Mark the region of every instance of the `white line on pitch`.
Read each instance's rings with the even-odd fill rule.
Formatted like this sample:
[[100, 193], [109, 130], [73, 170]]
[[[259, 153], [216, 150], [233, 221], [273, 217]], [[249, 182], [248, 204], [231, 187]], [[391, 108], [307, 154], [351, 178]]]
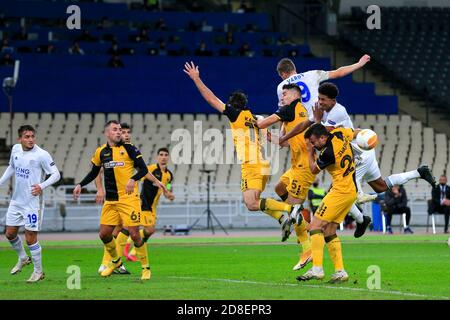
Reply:
[[193, 277], [182, 277], [170, 276], [167, 278], [179, 279], [196, 280], [200, 280], [222, 282], [235, 283], [250, 284], [265, 285], [278, 286], [301, 287], [322, 288], [344, 290], [355, 291], [359, 291], [371, 293], [382, 293], [396, 295], [416, 297], [427, 298], [445, 299], [449, 299], [449, 297], [441, 296], [433, 296], [421, 294], [387, 290], [372, 290], [361, 288], [339, 287], [337, 286], [325, 285], [299, 284], [281, 283], [261, 282], [257, 281], [235, 280], [231, 279], [209, 278]]

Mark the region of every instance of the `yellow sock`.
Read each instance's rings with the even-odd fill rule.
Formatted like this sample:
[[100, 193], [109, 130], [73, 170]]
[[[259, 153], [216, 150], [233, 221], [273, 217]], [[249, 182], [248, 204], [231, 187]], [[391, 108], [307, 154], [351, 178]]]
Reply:
[[312, 230], [310, 231], [311, 241], [312, 257], [313, 261], [313, 266], [318, 267], [322, 267], [323, 265], [323, 250], [325, 242], [323, 232], [319, 229], [315, 229], [317, 230]]
[[104, 252], [102, 262], [101, 264], [107, 266], [111, 260], [111, 257], [108, 251], [104, 245]]
[[144, 241], [143, 244], [139, 247], [138, 248], [135, 244], [136, 255], [139, 259], [141, 262], [142, 268], [147, 268], [149, 267], [148, 254], [147, 249], [147, 245]]
[[123, 256], [124, 248], [127, 242], [128, 237], [129, 236], [120, 231], [116, 239], [116, 247], [117, 253], [120, 258]]
[[[261, 199], [260, 202], [260, 206], [262, 209], [274, 211], [282, 211], [290, 213], [292, 207], [291, 205], [284, 202], [278, 201], [274, 199], [270, 198], [266, 198], [268, 199]], [[264, 208], [261, 207], [265, 206], [264, 207]]]
[[129, 255], [132, 256], [134, 256], [132, 255], [136, 256], [136, 248], [133, 246], [132, 250], [129, 252]]
[[342, 248], [340, 239], [335, 235], [331, 235], [333, 236], [326, 237], [325, 240], [327, 243], [329, 254], [332, 261], [334, 265], [335, 271], [342, 270], [344, 269], [342, 253]]
[[112, 261], [115, 261], [119, 259], [119, 257], [116, 250], [116, 242], [114, 238], [108, 243], [104, 244], [105, 249], [107, 250], [110, 256]]
[[130, 236], [129, 238], [128, 236], [127, 241], [126, 243], [129, 244], [133, 244], [133, 241]]
[[281, 211], [266, 210], [268, 209], [262, 211], [267, 214], [279, 222], [280, 222], [280, 220], [284, 213]]
[[297, 241], [302, 247], [302, 252], [305, 252], [311, 249], [311, 243], [307, 229], [309, 224], [303, 219], [300, 225], [295, 224], [294, 227], [297, 237]]

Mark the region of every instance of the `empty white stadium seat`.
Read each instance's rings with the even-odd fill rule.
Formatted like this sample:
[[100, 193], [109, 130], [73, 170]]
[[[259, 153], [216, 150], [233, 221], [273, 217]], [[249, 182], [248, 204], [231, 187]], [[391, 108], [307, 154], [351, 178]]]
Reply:
[[[106, 119], [114, 118], [130, 124], [133, 130], [133, 141], [140, 149], [146, 162], [154, 162], [156, 149], [162, 146], [173, 147], [177, 142], [171, 140], [173, 132], [180, 128], [186, 128], [193, 140], [195, 132], [196, 142], [191, 144], [191, 152], [203, 150], [203, 154], [211, 153], [210, 142], [202, 141], [206, 130], [214, 127], [224, 133], [229, 128], [228, 119], [217, 113], [207, 115], [203, 114], [153, 114], [147, 113], [125, 114], [83, 113], [57, 113], [53, 115], [49, 113], [15, 113], [13, 138], [16, 138], [18, 127], [27, 122], [36, 126], [38, 143], [51, 153], [58, 166], [64, 173], [64, 178], [82, 179], [89, 169], [91, 156], [97, 147], [105, 142], [103, 129]], [[414, 121], [408, 115], [356, 115], [352, 115], [355, 127], [371, 127], [378, 134], [379, 143], [375, 150], [383, 176], [415, 169], [423, 162], [431, 165], [435, 176], [445, 173], [450, 176], [450, 141], [445, 134], [436, 133], [432, 128], [424, 128], [420, 122]], [[228, 192], [239, 192], [240, 174], [240, 166], [236, 164], [222, 164], [215, 167], [211, 177], [216, 189]], [[206, 175], [198, 172], [202, 165], [178, 164], [177, 155], [171, 154], [174, 163], [170, 165], [175, 176], [175, 183], [187, 186], [194, 185], [198, 193], [206, 181]], [[272, 162], [273, 174], [269, 181], [274, 184], [290, 166], [289, 148], [281, 148], [277, 160]], [[0, 116], [0, 136], [9, 139], [9, 113], [3, 112]], [[331, 181], [329, 174], [321, 173], [317, 178], [326, 188]], [[225, 149], [220, 149], [218, 155], [220, 159], [227, 160]], [[425, 185], [417, 184], [413, 188], [419, 190]], [[194, 120], [201, 121], [201, 127], [194, 125]]]
[[400, 121], [400, 116], [398, 115], [389, 115], [388, 123], [390, 123], [398, 125]]
[[123, 123], [123, 122], [126, 123], [131, 126], [132, 124], [131, 118], [131, 114], [129, 113], [121, 113], [120, 116], [120, 122]]

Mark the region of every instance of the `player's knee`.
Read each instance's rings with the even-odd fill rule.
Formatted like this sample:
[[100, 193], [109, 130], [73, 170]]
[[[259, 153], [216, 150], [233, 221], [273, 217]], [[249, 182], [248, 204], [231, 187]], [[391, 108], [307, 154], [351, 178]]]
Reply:
[[145, 230], [144, 234], [147, 238], [151, 236], [155, 233], [156, 230], [154, 226], [149, 226], [151, 227], [146, 227]]
[[117, 237], [122, 230], [123, 230], [125, 229], [121, 226], [117, 226], [113, 231], [113, 236], [116, 237]]
[[129, 235], [135, 244], [136, 243], [140, 243], [141, 239], [142, 240], [140, 235], [139, 230], [138, 228], [133, 228], [128, 230], [129, 231]]
[[101, 231], [99, 233], [99, 237], [102, 241], [104, 243], [108, 243], [112, 241], [113, 239], [113, 235], [108, 233], [109, 232]]
[[31, 245], [36, 243], [37, 241], [37, 232], [25, 230], [25, 238], [28, 245]]
[[6, 230], [5, 235], [5, 237], [9, 240], [14, 240], [17, 236], [17, 232], [13, 232]]

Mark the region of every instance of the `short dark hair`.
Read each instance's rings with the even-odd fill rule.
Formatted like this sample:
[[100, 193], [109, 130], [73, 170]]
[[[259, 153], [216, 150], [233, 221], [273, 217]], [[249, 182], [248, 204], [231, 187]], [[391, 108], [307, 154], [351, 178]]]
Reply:
[[287, 84], [283, 85], [282, 89], [285, 90], [293, 90], [297, 91], [300, 96], [302, 95], [300, 87], [297, 84], [293, 83], [289, 83], [291, 84]]
[[35, 135], [35, 129], [30, 125], [24, 125], [20, 126], [18, 130], [18, 133], [19, 139], [25, 131], [30, 131], [34, 133]]
[[319, 123], [316, 123], [314, 124], [308, 128], [304, 135], [304, 138], [308, 139], [313, 135], [317, 136], [315, 137], [325, 136], [329, 136], [329, 132], [327, 131], [326, 127]]
[[277, 72], [280, 73], [289, 73], [293, 71], [296, 71], [296, 69], [295, 65], [291, 59], [287, 58], [284, 58], [280, 60], [277, 65]]
[[120, 125], [120, 122], [116, 120], [111, 120], [107, 121], [104, 127], [104, 129], [108, 128], [111, 124], [115, 124]]
[[321, 84], [318, 89], [319, 93], [324, 95], [331, 99], [337, 99], [335, 98], [339, 95], [339, 91], [338, 88], [335, 84], [328, 82], [324, 82], [326, 83]]
[[169, 154], [169, 152], [168, 148], [164, 147], [162, 147], [158, 149], [157, 154], [159, 154], [161, 152], [165, 152]]
[[247, 95], [242, 91], [238, 90], [230, 94], [229, 99], [227, 103], [228, 104], [235, 108], [239, 109], [243, 109], [247, 106], [248, 100]]
[[120, 123], [121, 127], [121, 129], [129, 129], [131, 132], [131, 128], [129, 124], [125, 122], [121, 122], [123, 123]]

